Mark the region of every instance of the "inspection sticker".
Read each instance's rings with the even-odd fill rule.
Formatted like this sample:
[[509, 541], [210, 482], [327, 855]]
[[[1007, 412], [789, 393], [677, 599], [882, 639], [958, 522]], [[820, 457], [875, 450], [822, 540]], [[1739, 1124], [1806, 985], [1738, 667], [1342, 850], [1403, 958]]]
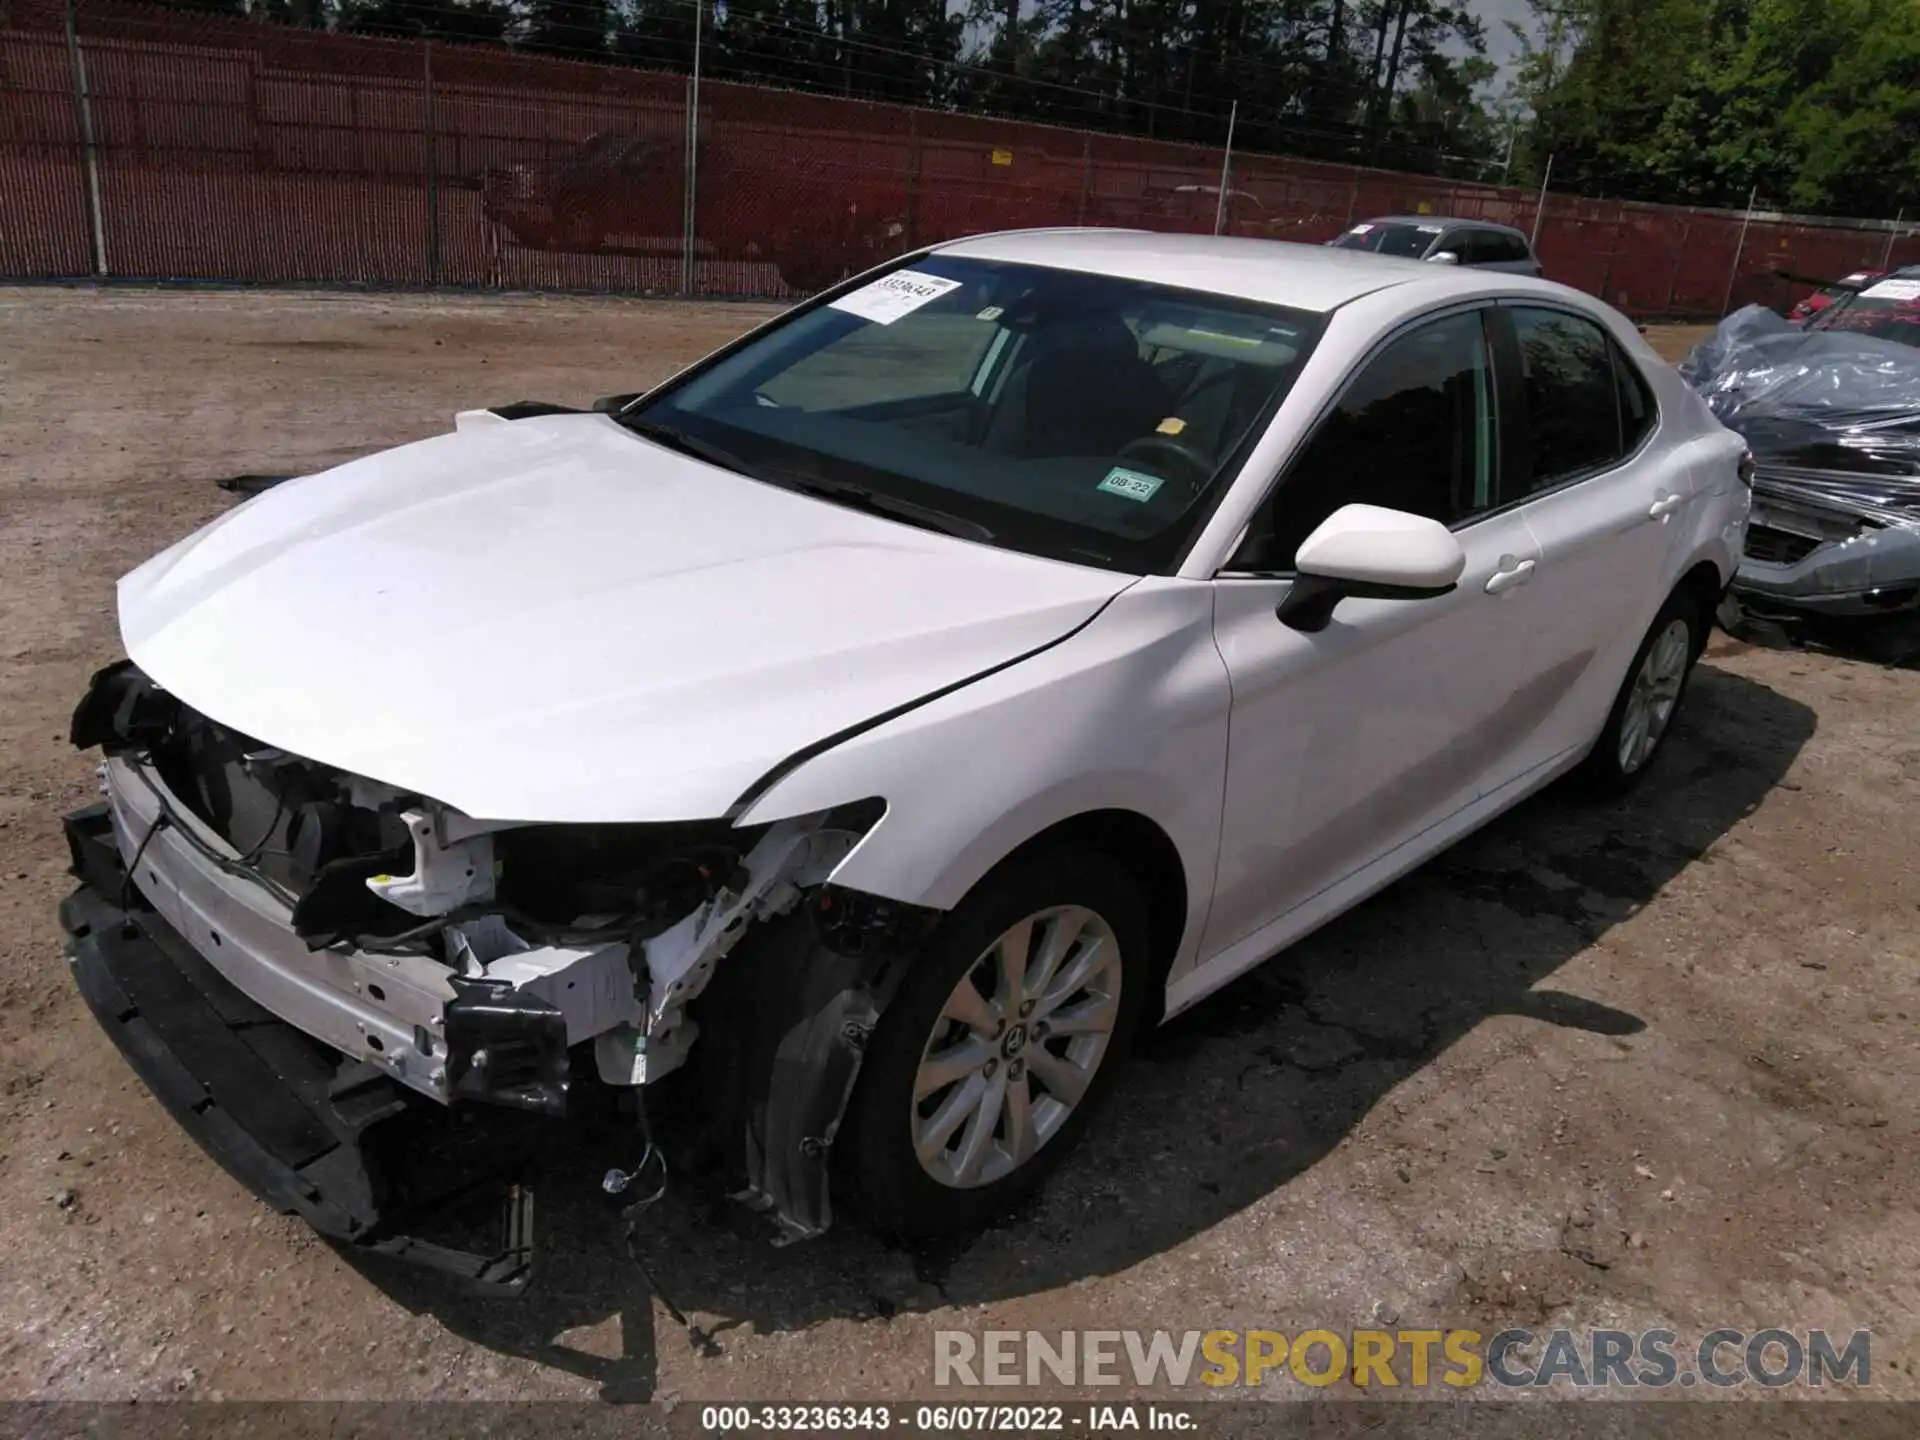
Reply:
[[1111, 469], [1097, 487], [1101, 491], [1141, 502], [1149, 501], [1164, 482], [1162, 478], [1117, 466]]
[[1862, 297], [1906, 301], [1920, 299], [1920, 280], [1900, 279], [1890, 279], [1878, 282], [1861, 292]]
[[961, 282], [911, 270], [899, 270], [832, 301], [828, 307], [847, 312], [881, 325], [888, 325], [959, 287]]

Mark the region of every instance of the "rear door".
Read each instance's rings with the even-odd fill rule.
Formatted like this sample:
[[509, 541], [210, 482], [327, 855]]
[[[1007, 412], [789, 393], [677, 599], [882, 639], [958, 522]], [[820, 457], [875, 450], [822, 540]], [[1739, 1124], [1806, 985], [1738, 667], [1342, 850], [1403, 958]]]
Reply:
[[1514, 759], [1516, 776], [1590, 742], [1598, 732], [1640, 641], [1678, 578], [1695, 487], [1681, 453], [1658, 440], [1659, 417], [1649, 388], [1632, 362], [1596, 321], [1571, 309], [1508, 300], [1492, 311], [1495, 351], [1503, 378], [1503, 504], [1516, 505], [1538, 546], [1538, 566], [1526, 593], [1530, 634], [1529, 687], [1555, 698], [1548, 715]]

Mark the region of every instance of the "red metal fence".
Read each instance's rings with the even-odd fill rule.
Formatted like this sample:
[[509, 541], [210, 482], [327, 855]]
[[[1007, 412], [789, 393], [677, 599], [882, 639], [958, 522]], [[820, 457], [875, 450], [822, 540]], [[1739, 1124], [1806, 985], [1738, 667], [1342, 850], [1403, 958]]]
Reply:
[[[1219, 150], [710, 81], [693, 90], [684, 77], [467, 47], [338, 35], [91, 0], [0, 0], [0, 278], [110, 277], [788, 295], [918, 244], [981, 230], [1052, 224], [1120, 224], [1172, 230], [1214, 229], [1223, 156]], [[1829, 276], [1893, 261], [1920, 261], [1920, 242], [1883, 222], [1757, 217], [1744, 232], [1740, 213], [1552, 196], [1538, 219], [1538, 249], [1549, 274], [1640, 315], [1718, 315], [1727, 301], [1779, 303], [1800, 288], [1774, 272]], [[1534, 192], [1271, 156], [1235, 154], [1222, 227], [1234, 234], [1321, 242], [1357, 218], [1393, 212], [1462, 215], [1535, 228]]]

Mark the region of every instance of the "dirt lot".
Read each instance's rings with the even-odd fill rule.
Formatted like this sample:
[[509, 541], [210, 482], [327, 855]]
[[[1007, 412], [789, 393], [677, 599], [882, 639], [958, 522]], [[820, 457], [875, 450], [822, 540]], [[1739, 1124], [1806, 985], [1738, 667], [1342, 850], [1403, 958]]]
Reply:
[[909, 1256], [851, 1231], [776, 1252], [726, 1204], [682, 1184], [660, 1208], [645, 1250], [659, 1282], [705, 1332], [694, 1343], [623, 1258], [611, 1216], [591, 1189], [602, 1155], [542, 1194], [549, 1256], [539, 1293], [517, 1303], [461, 1299], [412, 1274], [351, 1265], [294, 1221], [270, 1214], [200, 1154], [141, 1088], [77, 999], [61, 957], [54, 907], [69, 885], [56, 817], [92, 797], [89, 761], [65, 745], [66, 718], [90, 671], [118, 655], [111, 583], [134, 562], [225, 509], [215, 476], [315, 468], [352, 450], [433, 434], [456, 408], [528, 397], [577, 402], [651, 382], [766, 313], [756, 308], [610, 302], [0, 290], [0, 1298], [0, 1392], [10, 1397], [876, 1397], [930, 1394], [935, 1329], [1472, 1327], [1872, 1328], [1875, 1391], [1920, 1399], [1920, 1109], [1920, 724], [1920, 673], [1716, 639], [1655, 782], [1615, 809], [1539, 798], [1153, 1038], [1085, 1148], [1025, 1215], [962, 1246]]

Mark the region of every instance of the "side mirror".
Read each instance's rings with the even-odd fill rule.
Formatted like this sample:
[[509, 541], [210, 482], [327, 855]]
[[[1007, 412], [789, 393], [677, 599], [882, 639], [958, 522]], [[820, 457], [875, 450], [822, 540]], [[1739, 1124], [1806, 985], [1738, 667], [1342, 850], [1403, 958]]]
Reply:
[[1327, 627], [1336, 606], [1345, 598], [1420, 599], [1451, 593], [1465, 567], [1465, 556], [1456, 538], [1445, 526], [1429, 518], [1375, 506], [1352, 503], [1336, 511], [1302, 542], [1294, 560], [1297, 577], [1276, 609], [1276, 617], [1293, 629], [1315, 633]]
[[606, 396], [595, 400], [590, 407], [592, 413], [615, 414], [640, 397], [641, 392]]
[[1455, 251], [1444, 250], [1433, 253], [1426, 257], [1428, 263], [1447, 265], [1457, 265], [1461, 262], [1459, 256]]

